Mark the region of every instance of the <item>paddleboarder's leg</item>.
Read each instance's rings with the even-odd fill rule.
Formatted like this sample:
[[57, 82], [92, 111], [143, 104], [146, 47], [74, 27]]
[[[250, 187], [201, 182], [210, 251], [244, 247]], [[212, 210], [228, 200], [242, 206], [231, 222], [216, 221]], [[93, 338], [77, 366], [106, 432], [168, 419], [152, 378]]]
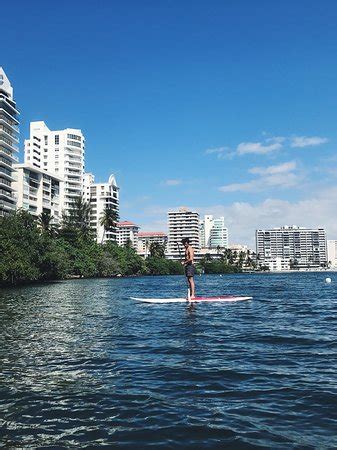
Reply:
[[195, 296], [195, 287], [194, 278], [192, 277], [188, 277], [188, 281], [190, 290], [190, 296], [192, 300]]

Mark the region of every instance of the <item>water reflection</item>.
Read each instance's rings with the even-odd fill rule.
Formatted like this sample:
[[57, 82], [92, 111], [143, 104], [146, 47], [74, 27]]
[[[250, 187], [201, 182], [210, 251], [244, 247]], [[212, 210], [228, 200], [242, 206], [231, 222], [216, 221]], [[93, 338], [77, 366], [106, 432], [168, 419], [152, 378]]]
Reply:
[[95, 446], [99, 445], [162, 448], [218, 448], [219, 443], [230, 448], [234, 441], [238, 447], [261, 446], [272, 448], [293, 448], [297, 446], [336, 447], [336, 371], [337, 291], [335, 286], [322, 287], [318, 274], [305, 275], [204, 277], [197, 288], [208, 295], [232, 293], [254, 295], [254, 301], [240, 304], [181, 304], [147, 305], [131, 301], [129, 296], [181, 296], [185, 288], [182, 277], [168, 277], [109, 280], [78, 280], [5, 290], [0, 293], [0, 355], [1, 361], [0, 384], [0, 403], [4, 419], [0, 424], [3, 444], [9, 447], [70, 446]]

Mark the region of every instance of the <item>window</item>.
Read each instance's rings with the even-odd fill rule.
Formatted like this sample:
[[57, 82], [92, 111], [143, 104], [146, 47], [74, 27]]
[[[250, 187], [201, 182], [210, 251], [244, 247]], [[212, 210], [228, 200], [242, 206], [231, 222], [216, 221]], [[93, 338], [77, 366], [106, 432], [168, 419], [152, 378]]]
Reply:
[[81, 137], [77, 135], [71, 134], [67, 134], [67, 138], [70, 139], [74, 140], [81, 141]]
[[59, 135], [55, 135], [55, 145], [59, 145]]
[[45, 145], [48, 145], [48, 136], [44, 136], [44, 141]]

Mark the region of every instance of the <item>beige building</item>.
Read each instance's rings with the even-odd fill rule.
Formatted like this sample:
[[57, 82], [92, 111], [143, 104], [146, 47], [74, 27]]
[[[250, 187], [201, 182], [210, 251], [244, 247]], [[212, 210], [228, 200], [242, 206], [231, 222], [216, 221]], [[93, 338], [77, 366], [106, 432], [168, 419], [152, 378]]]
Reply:
[[141, 255], [142, 256], [147, 257], [149, 254], [150, 245], [153, 243], [157, 243], [166, 247], [168, 238], [166, 233], [162, 232], [158, 231], [160, 232], [138, 232], [138, 238], [137, 253]]
[[60, 186], [62, 182], [62, 178], [54, 174], [46, 172], [42, 169], [23, 163], [25, 164], [17, 164], [14, 166], [16, 170], [16, 180], [13, 184], [17, 197], [17, 208], [21, 208], [27, 211], [34, 216], [37, 217], [43, 212], [49, 213], [52, 217], [52, 223], [58, 224], [61, 220], [60, 197]]
[[327, 243], [328, 261], [331, 268], [337, 268], [337, 240], [328, 240]]
[[136, 250], [137, 250], [138, 244], [138, 235], [140, 227], [132, 222], [128, 221], [122, 221], [117, 224], [117, 241], [118, 245], [123, 246], [124, 246], [129, 242], [131, 243], [132, 247]]

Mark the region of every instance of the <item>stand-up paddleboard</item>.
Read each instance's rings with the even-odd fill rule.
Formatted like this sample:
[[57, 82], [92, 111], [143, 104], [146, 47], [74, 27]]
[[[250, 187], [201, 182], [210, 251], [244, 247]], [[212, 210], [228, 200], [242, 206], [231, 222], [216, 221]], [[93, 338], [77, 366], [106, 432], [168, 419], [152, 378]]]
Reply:
[[186, 298], [146, 298], [130, 297], [131, 299], [147, 303], [183, 303], [214, 302], [234, 302], [253, 299], [251, 296], [218, 296], [214, 297], [196, 297], [192, 299], [187, 300]]

